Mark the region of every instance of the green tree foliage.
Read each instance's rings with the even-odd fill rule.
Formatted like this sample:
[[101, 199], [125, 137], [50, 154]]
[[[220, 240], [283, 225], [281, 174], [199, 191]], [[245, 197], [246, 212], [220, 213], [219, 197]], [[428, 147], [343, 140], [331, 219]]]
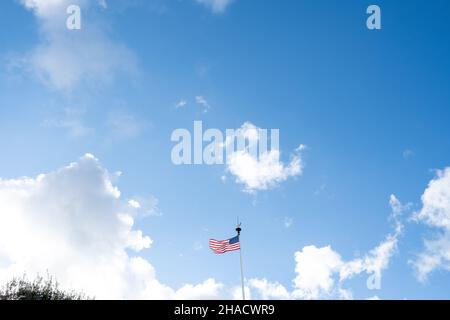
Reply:
[[14, 278], [8, 282], [2, 287], [0, 289], [0, 300], [89, 300], [90, 298], [81, 293], [73, 291], [65, 291], [59, 288], [58, 282], [52, 277], [48, 275], [46, 278], [38, 275], [35, 280], [28, 280], [25, 275], [21, 278]]

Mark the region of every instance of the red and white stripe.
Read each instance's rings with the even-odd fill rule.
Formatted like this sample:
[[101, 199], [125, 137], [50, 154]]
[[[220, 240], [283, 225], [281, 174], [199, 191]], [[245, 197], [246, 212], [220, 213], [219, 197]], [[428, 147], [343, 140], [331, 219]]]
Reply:
[[227, 252], [233, 251], [240, 250], [240, 242], [235, 243], [233, 244], [229, 244], [229, 240], [224, 240], [220, 241], [212, 239], [210, 239], [209, 242], [209, 246], [212, 251], [216, 254], [223, 254]]

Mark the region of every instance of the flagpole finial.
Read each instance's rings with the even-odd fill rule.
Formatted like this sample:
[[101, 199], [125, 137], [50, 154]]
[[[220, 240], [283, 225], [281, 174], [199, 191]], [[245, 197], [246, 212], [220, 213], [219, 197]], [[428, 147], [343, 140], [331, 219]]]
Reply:
[[238, 223], [236, 229], [236, 230], [238, 234], [239, 236], [241, 231], [242, 231], [241, 227], [241, 223]]

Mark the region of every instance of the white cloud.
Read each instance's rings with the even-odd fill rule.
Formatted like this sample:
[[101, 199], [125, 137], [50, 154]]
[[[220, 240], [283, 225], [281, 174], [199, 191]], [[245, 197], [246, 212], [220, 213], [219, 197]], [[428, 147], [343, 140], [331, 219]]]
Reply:
[[447, 169], [437, 171], [437, 177], [431, 181], [422, 196], [423, 208], [415, 216], [415, 220], [423, 222], [430, 226], [450, 230], [450, 168], [445, 168]]
[[259, 297], [264, 300], [285, 300], [290, 299], [290, 294], [286, 288], [281, 284], [277, 282], [270, 282], [266, 279], [251, 279], [247, 282], [249, 282], [249, 286], [257, 291]]
[[297, 275], [294, 281], [295, 289], [293, 293], [293, 297], [304, 299], [316, 299], [331, 294], [335, 281], [332, 275], [339, 271], [343, 263], [339, 254], [332, 250], [330, 246], [319, 248], [312, 246], [308, 246], [295, 253], [296, 268], [295, 269]]
[[156, 277], [156, 273], [150, 262], [140, 256], [139, 252], [152, 246], [152, 240], [141, 231], [134, 228], [134, 218], [129, 206], [137, 203], [122, 200], [120, 191], [111, 181], [117, 177], [103, 168], [94, 156], [87, 154], [75, 162], [58, 170], [31, 178], [0, 180], [0, 284], [14, 276], [22, 276], [25, 271], [30, 276], [48, 272], [56, 277], [63, 287], [82, 291], [97, 298], [142, 299], [213, 298], [218, 297], [222, 284], [210, 279], [199, 285], [186, 285], [177, 291], [161, 283]]
[[[387, 236], [381, 243], [371, 250], [361, 258], [357, 258], [346, 262], [341, 260], [340, 255], [334, 251], [329, 247], [318, 249], [314, 247], [310, 247], [308, 252], [297, 253], [297, 271], [299, 279], [306, 279], [306, 283], [296, 282], [297, 289], [302, 296], [309, 298], [314, 298], [334, 293], [333, 288], [335, 281], [332, 276], [334, 272], [339, 275], [338, 295], [342, 298], [349, 298], [350, 291], [343, 291], [342, 285], [344, 281], [364, 272], [369, 275], [367, 285], [369, 289], [381, 289], [381, 283], [382, 271], [387, 269], [390, 261], [397, 249], [398, 241], [398, 237], [402, 234], [403, 226], [399, 219], [399, 215], [403, 213], [410, 206], [401, 204], [399, 200], [392, 194], [390, 200], [392, 211], [390, 219], [394, 221], [394, 233]], [[323, 260], [318, 259], [321, 255], [324, 256]], [[317, 274], [310, 277], [309, 273]]]
[[397, 248], [398, 238], [390, 234], [386, 239], [362, 258], [353, 260], [349, 262], [344, 263], [340, 269], [340, 277], [341, 281], [351, 278], [355, 275], [364, 272], [371, 274], [367, 282], [369, 289], [380, 289], [382, 271], [388, 268], [390, 260]]
[[417, 258], [411, 262], [415, 270], [417, 277], [420, 281], [425, 281], [430, 273], [436, 269], [440, 269], [450, 271], [450, 168], [437, 171], [437, 175], [429, 184], [422, 196], [422, 209], [413, 215], [413, 219], [435, 229], [436, 233], [434, 239], [424, 239], [425, 250], [418, 254]]
[[[268, 190], [276, 187], [281, 183], [292, 177], [301, 175], [303, 171], [303, 163], [299, 152], [306, 148], [302, 145], [296, 149], [296, 152], [292, 155], [289, 164], [284, 164], [280, 159], [280, 151], [276, 148], [261, 152], [258, 155], [251, 152], [251, 145], [258, 145], [260, 137], [258, 133], [259, 128], [251, 123], [245, 122], [237, 131], [235, 137], [246, 139], [249, 143], [244, 149], [235, 151], [227, 155], [227, 171], [236, 177], [236, 182], [244, 185], [244, 192], [253, 193], [259, 190]], [[232, 143], [228, 136], [226, 144]]]
[[227, 170], [236, 177], [237, 183], [245, 184], [245, 191], [252, 193], [253, 192], [259, 190], [266, 190], [276, 187], [279, 183], [284, 181], [291, 177], [300, 175], [302, 171], [300, 157], [295, 156], [287, 166], [280, 161], [280, 152], [273, 150], [260, 155], [259, 160], [246, 151], [239, 151], [232, 154], [227, 161]]
[[314, 191], [314, 195], [316, 196], [320, 196], [318, 195], [322, 194], [325, 190], [326, 192], [327, 186], [326, 184], [322, 184]]
[[430, 273], [436, 270], [443, 270], [450, 271], [450, 236], [448, 232], [438, 235], [436, 235], [436, 239], [431, 240], [427, 239], [424, 240], [424, 244], [425, 248], [424, 251], [418, 254], [416, 259], [410, 261], [414, 268], [418, 281], [424, 282], [427, 280]]
[[399, 200], [392, 194], [390, 198], [390, 203], [392, 210], [392, 214], [390, 219], [394, 221], [394, 233], [387, 236], [382, 242], [363, 257], [344, 263], [340, 270], [340, 280], [342, 281], [350, 278], [357, 274], [364, 272], [371, 275], [367, 281], [367, 285], [369, 289], [381, 289], [381, 283], [382, 271], [388, 268], [390, 260], [397, 250], [399, 237], [402, 233], [403, 229], [403, 224], [400, 222], [399, 217], [404, 211], [408, 210], [410, 206], [401, 204]]
[[[240, 286], [236, 286], [231, 289], [231, 299], [234, 300], [242, 300], [242, 287]], [[246, 300], [252, 300], [252, 293], [250, 287], [246, 285], [245, 287], [244, 285], [245, 296]]]
[[403, 226], [399, 220], [399, 215], [410, 206], [400, 204], [400, 202], [392, 195], [390, 201], [393, 211], [391, 218], [394, 222], [394, 233], [389, 235], [378, 245], [362, 257], [347, 261], [343, 260], [339, 253], [333, 250], [331, 246], [317, 247], [313, 245], [304, 247], [303, 249], [295, 253], [295, 257], [296, 267], [295, 268], [296, 276], [293, 281], [293, 287], [291, 291], [287, 290], [285, 287], [278, 283], [269, 282], [265, 279], [260, 280], [256, 279], [252, 279], [249, 283], [251, 287], [255, 289], [261, 299], [328, 299], [332, 298], [345, 299], [353, 299], [353, 294], [351, 290], [344, 287], [346, 281], [361, 273], [369, 274], [368, 283], [368, 289], [380, 289], [382, 272], [388, 268], [390, 260], [396, 251], [397, 247], [398, 238], [401, 234]]
[[[72, 1], [64, 0], [19, 0], [26, 8], [34, 11], [38, 17], [53, 15], [62, 8], [64, 9], [68, 6], [72, 4], [85, 5], [89, 3], [88, 1], [84, 0], [76, 0]], [[106, 0], [97, 0], [97, 2], [102, 8], [107, 8], [107, 4]], [[67, 10], [63, 10], [64, 14]]]
[[187, 101], [183, 99], [180, 100], [180, 101], [175, 104], [175, 108], [178, 109], [185, 107], [187, 105]]
[[108, 112], [108, 113], [103, 123], [101, 123], [102, 128], [94, 128], [87, 124], [88, 120], [86, 109], [77, 107], [68, 107], [63, 109], [62, 114], [46, 118], [42, 121], [41, 126], [47, 128], [51, 128], [62, 129], [66, 131], [68, 136], [72, 138], [81, 138], [89, 135], [94, 132], [98, 133], [102, 133], [107, 141], [117, 142], [135, 138], [142, 134], [150, 125], [149, 122], [128, 112], [119, 110]]
[[285, 228], [290, 228], [292, 225], [294, 221], [294, 219], [290, 217], [285, 217], [284, 220], [284, 224]]
[[342, 300], [353, 300], [353, 295], [352, 291], [347, 289], [339, 288], [338, 291], [338, 298]]
[[106, 0], [98, 0], [99, 5], [103, 8], [106, 9], [107, 9], [108, 6]]
[[206, 99], [205, 97], [201, 96], [196, 96], [195, 99], [196, 103], [202, 107], [202, 111], [203, 113], [207, 113], [211, 108], [211, 107], [209, 103]]
[[132, 114], [124, 111], [113, 111], [108, 114], [106, 124], [110, 137], [116, 140], [123, 140], [130, 139], [134, 138], [138, 136], [148, 127], [148, 123], [144, 120], [139, 118]]
[[39, 17], [46, 16], [52, 14], [53, 14], [59, 9], [70, 4], [67, 1], [63, 0], [21, 0], [21, 3], [28, 9], [33, 10]]
[[196, 0], [196, 2], [202, 4], [210, 9], [213, 13], [218, 14], [224, 13], [229, 5], [235, 0]]
[[201, 242], [200, 241], [196, 241], [194, 244], [193, 249], [195, 251], [199, 251], [203, 249], [203, 246]]
[[[136, 211], [143, 208], [143, 200], [136, 198], [122, 200], [120, 191], [112, 182], [118, 175], [109, 173], [94, 156], [88, 154], [66, 167], [32, 178], [0, 180], [0, 283], [14, 276], [21, 276], [25, 271], [29, 275], [48, 272], [56, 277], [63, 287], [77, 289], [97, 298], [142, 299], [218, 299], [228, 296], [239, 297], [238, 291], [224, 292], [225, 286], [212, 278], [198, 284], [187, 284], [176, 290], [160, 282], [157, 278], [155, 269], [149, 261], [140, 256], [140, 252], [152, 246], [152, 239], [134, 227]], [[308, 246], [295, 253], [296, 274], [291, 291], [278, 282], [270, 282], [266, 279], [250, 279], [247, 284], [248, 297], [254, 293], [262, 299], [312, 299], [334, 297], [345, 299], [352, 299], [352, 292], [342, 286], [344, 281], [362, 272], [380, 275], [382, 270], [386, 269], [396, 246], [397, 231], [362, 258], [346, 262], [330, 246], [322, 247]], [[395, 219], [403, 206], [392, 196], [391, 201]], [[397, 225], [396, 230], [402, 230]]]
[[221, 291], [224, 287], [224, 284], [218, 283], [213, 279], [209, 279], [200, 284], [194, 285], [188, 284], [176, 291], [174, 298], [178, 300], [193, 300], [206, 299], [208, 300], [221, 298]]
[[136, 196], [128, 200], [128, 204], [130, 211], [134, 217], [138, 216], [140, 217], [161, 216], [162, 214], [159, 208], [159, 200], [153, 196], [145, 196], [147, 197], [140, 196]]
[[410, 150], [411, 149], [406, 149], [405, 151], [404, 149], [402, 156], [403, 154], [403, 158], [406, 160], [410, 160], [409, 159], [414, 156], [414, 151]]
[[[22, 59], [25, 71], [29, 71], [48, 86], [55, 89], [69, 91], [84, 83], [96, 85], [111, 83], [118, 73], [135, 73], [135, 57], [126, 47], [111, 40], [103, 29], [99, 25], [83, 20], [86, 15], [82, 15], [82, 30], [69, 31], [65, 28], [67, 16], [66, 7], [72, 4], [77, 4], [81, 6], [82, 12], [89, 9], [91, 3], [85, 0], [21, 0], [22, 4], [28, 9], [33, 11], [37, 18], [42, 42]], [[99, 1], [100, 5], [104, 6], [107, 2]]]
[[137, 201], [133, 199], [130, 199], [128, 202], [129, 206], [134, 209], [140, 209], [141, 207], [140, 203]]
[[[202, 95], [198, 95], [193, 98], [196, 105], [200, 108], [201, 108], [201, 112], [205, 114], [209, 112], [212, 108], [210, 104], [207, 99], [203, 96]], [[175, 109], [183, 109], [187, 107], [189, 103], [188, 104], [188, 100], [184, 99], [180, 99], [176, 104], [175, 102]]]
[[92, 133], [94, 129], [87, 126], [86, 125], [83, 119], [85, 112], [85, 110], [78, 108], [64, 108], [64, 112], [63, 116], [59, 117], [49, 118], [44, 120], [41, 125], [46, 128], [57, 128], [67, 130], [69, 137], [76, 138], [83, 137], [88, 135]]

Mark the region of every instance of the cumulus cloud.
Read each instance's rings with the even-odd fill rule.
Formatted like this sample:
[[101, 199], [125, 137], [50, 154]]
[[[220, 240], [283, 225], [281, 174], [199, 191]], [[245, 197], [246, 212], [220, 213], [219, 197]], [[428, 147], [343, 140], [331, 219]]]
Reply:
[[301, 152], [306, 148], [301, 144], [292, 155], [289, 164], [284, 164], [280, 159], [280, 152], [278, 148], [278, 136], [271, 141], [272, 147], [270, 149], [261, 149], [262, 143], [267, 143], [267, 137], [261, 135], [261, 129], [249, 122], [246, 122], [236, 131], [234, 136], [227, 138], [225, 143], [226, 147], [234, 146], [235, 140], [240, 141], [245, 141], [247, 144], [243, 147], [234, 149], [231, 153], [227, 151], [227, 171], [236, 177], [236, 182], [244, 185], [244, 192], [253, 193], [259, 190], [268, 190], [276, 187], [281, 183], [292, 177], [301, 175], [303, 171], [303, 164], [301, 156]]
[[437, 171], [437, 175], [429, 184], [422, 196], [423, 207], [415, 216], [415, 220], [423, 222], [430, 226], [441, 228], [448, 230], [450, 229], [450, 168], [445, 168], [447, 169]]
[[424, 245], [425, 247], [423, 252], [419, 253], [416, 259], [411, 261], [416, 273], [417, 277], [420, 281], [425, 281], [431, 272], [438, 269], [450, 271], [450, 168], [437, 171], [437, 175], [428, 185], [422, 196], [422, 206], [421, 210], [413, 215], [413, 219], [418, 222], [422, 223], [436, 230], [434, 239], [424, 239]]
[[[60, 281], [63, 287], [76, 289], [98, 298], [139, 299], [216, 299], [230, 297], [239, 298], [240, 292], [237, 287], [228, 292], [223, 284], [211, 278], [199, 284], [186, 284], [178, 289], [171, 288], [158, 280], [155, 269], [150, 262], [141, 256], [142, 251], [151, 248], [153, 240], [142, 231], [135, 228], [135, 218], [148, 206], [139, 198], [123, 199], [120, 190], [113, 183], [120, 174], [110, 174], [93, 155], [87, 154], [77, 161], [55, 171], [39, 175], [35, 178], [0, 179], [0, 283], [14, 276], [20, 276], [25, 272], [30, 275], [50, 273]], [[360, 273], [366, 273], [374, 284], [381, 280], [382, 271], [388, 268], [390, 260], [395, 252], [402, 227], [398, 217], [408, 206], [402, 205], [395, 196], [391, 196], [392, 218], [395, 223], [395, 231], [373, 249], [360, 258], [346, 261], [330, 246], [319, 247], [307, 246], [295, 253], [295, 275], [290, 290], [278, 282], [271, 282], [266, 279], [249, 279], [246, 284], [246, 295], [263, 299], [311, 299], [332, 298], [349, 299], [353, 297], [351, 290], [345, 287], [345, 281]]]
[[[21, 64], [25, 70], [30, 72], [49, 87], [59, 90], [73, 90], [82, 83], [96, 84], [106, 84], [112, 82], [118, 73], [134, 73], [136, 57], [126, 47], [111, 40], [103, 28], [96, 24], [86, 22], [83, 13], [92, 8], [92, 2], [84, 0], [22, 0], [21, 2], [25, 7], [33, 12], [37, 19], [41, 38], [40, 43], [30, 52], [21, 59]], [[80, 6], [82, 11], [82, 30], [66, 30], [66, 24], [67, 15], [66, 10], [68, 6], [74, 4]], [[106, 5], [105, 1], [97, 2], [102, 6]]]
[[122, 200], [120, 190], [112, 183], [117, 176], [108, 172], [93, 155], [87, 154], [76, 162], [53, 172], [42, 174], [34, 178], [24, 178], [0, 180], [0, 282], [4, 282], [14, 276], [21, 276], [25, 272], [30, 275], [50, 273], [56, 277], [63, 287], [79, 290], [97, 298], [140, 299], [179, 299], [218, 298], [223, 285], [210, 278], [202, 283], [195, 285], [188, 284], [177, 290], [163, 284], [157, 279], [155, 270], [149, 261], [140, 256], [141, 251], [150, 248], [153, 242], [151, 238], [134, 227], [135, 219], [131, 209], [139, 207], [138, 201]]
[[317, 299], [323, 296], [330, 294], [334, 286], [335, 281], [332, 276], [339, 271], [343, 263], [339, 254], [337, 253], [329, 246], [318, 248], [314, 246], [308, 246], [295, 253], [296, 268], [295, 269], [297, 275], [294, 281], [294, 285], [295, 289], [293, 293], [293, 297], [304, 299]]
[[227, 164], [229, 172], [235, 176], [237, 183], [244, 184], [245, 186], [245, 191], [251, 193], [258, 190], [266, 190], [276, 187], [279, 183], [284, 181], [291, 177], [300, 175], [302, 171], [300, 157], [295, 156], [287, 166], [280, 161], [280, 155], [279, 151], [272, 151], [262, 154], [259, 159], [254, 157], [245, 151], [238, 151], [230, 156]]
[[264, 300], [285, 300], [290, 299], [290, 294], [286, 288], [281, 284], [277, 282], [270, 282], [266, 279], [249, 279], [249, 286], [255, 290], [260, 298]]
[[205, 6], [210, 9], [213, 13], [218, 14], [224, 13], [229, 5], [235, 0], [196, 0], [196, 2], [201, 4]]
[[350, 279], [359, 274], [366, 273], [368, 277], [367, 284], [368, 289], [381, 289], [382, 272], [388, 268], [391, 259], [397, 250], [398, 238], [402, 234], [403, 226], [399, 219], [399, 215], [410, 206], [401, 204], [393, 194], [390, 200], [392, 211], [391, 218], [394, 222], [394, 232], [390, 234], [379, 244], [362, 257], [347, 261], [343, 260], [342, 256], [330, 246], [318, 247], [313, 245], [305, 247], [295, 253], [295, 268], [296, 276], [293, 281], [293, 290], [286, 289], [282, 284], [275, 282], [270, 282], [265, 279], [253, 279], [249, 281], [249, 286], [255, 290], [262, 299], [328, 299], [332, 298], [345, 299], [353, 299], [353, 292], [345, 286], [345, 281]]
[[[234, 300], [242, 300], [242, 287], [240, 286], [236, 286], [231, 289], [231, 299]], [[252, 294], [251, 290], [249, 286], [245, 285], [244, 288], [245, 294], [245, 298], [248, 300], [252, 300]]]
[[215, 299], [219, 299], [222, 293], [221, 291], [224, 287], [224, 285], [216, 282], [217, 281], [213, 279], [209, 279], [198, 285], [187, 284], [182, 287], [175, 292], [174, 298], [178, 300], [192, 300], [209, 299], [207, 300]]

